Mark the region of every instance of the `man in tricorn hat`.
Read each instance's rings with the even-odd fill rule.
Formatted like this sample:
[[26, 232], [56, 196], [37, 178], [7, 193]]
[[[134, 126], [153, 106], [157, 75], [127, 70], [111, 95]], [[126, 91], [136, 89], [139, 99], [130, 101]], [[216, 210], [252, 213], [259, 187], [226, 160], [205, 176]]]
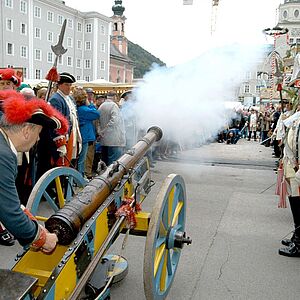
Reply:
[[[0, 69], [0, 91], [3, 90], [14, 90], [19, 87], [21, 83], [21, 79], [17, 76], [14, 70], [10, 68], [5, 68], [7, 69]], [[8, 246], [12, 246], [14, 244], [14, 240], [13, 238], [5, 228], [0, 224], [0, 244]], [[3, 100], [1, 96], [0, 99], [0, 119], [2, 115], [2, 106], [4, 99]]]
[[[44, 227], [40, 225], [28, 211], [21, 208], [20, 202], [15, 184], [15, 180], [17, 173], [17, 152], [27, 152], [37, 142], [43, 126], [56, 130], [60, 134], [64, 134], [68, 129], [68, 124], [66, 119], [57, 111], [44, 101], [36, 99], [30, 100], [26, 100], [23, 95], [14, 91], [0, 91], [1, 98], [4, 99], [3, 108], [4, 113], [0, 122], [0, 220], [11, 234], [12, 233], [22, 246], [33, 248], [45, 252], [50, 252], [55, 248], [57, 241], [57, 236], [47, 231]], [[7, 230], [6, 233], [0, 232], [0, 236], [7, 234]]]
[[75, 159], [80, 151], [81, 139], [78, 122], [76, 107], [74, 102], [70, 95], [72, 84], [76, 81], [73, 75], [66, 72], [60, 73], [60, 78], [57, 84], [57, 92], [53, 94], [49, 100], [49, 103], [67, 118], [69, 123], [69, 132], [65, 135], [59, 135], [52, 130], [44, 129], [41, 134], [41, 139], [38, 145], [38, 178], [40, 176], [51, 168], [57, 166], [69, 166], [72, 159]]

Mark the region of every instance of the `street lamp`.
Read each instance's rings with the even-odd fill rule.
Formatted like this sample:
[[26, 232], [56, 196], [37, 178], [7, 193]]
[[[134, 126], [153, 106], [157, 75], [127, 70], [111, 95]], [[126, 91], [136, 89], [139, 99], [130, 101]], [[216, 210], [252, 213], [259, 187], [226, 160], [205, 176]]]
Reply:
[[288, 28], [276, 27], [272, 28], [267, 28], [263, 30], [263, 33], [267, 35], [272, 36], [274, 39], [274, 48], [272, 53], [271, 54], [272, 61], [271, 65], [272, 71], [272, 75], [271, 79], [272, 85], [271, 92], [271, 96], [273, 99], [274, 81], [274, 77], [278, 78], [277, 82], [277, 86], [276, 90], [279, 92], [280, 96], [282, 111], [283, 111], [282, 87], [283, 77], [283, 72], [280, 71], [279, 65], [278, 61], [280, 57], [279, 53], [276, 52], [276, 40], [279, 36], [284, 35], [288, 33]]

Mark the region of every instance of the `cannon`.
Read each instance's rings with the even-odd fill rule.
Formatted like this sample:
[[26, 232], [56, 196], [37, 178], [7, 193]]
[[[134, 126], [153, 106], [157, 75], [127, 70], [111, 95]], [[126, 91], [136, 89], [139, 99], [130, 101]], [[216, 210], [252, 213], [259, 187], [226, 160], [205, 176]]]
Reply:
[[[39, 180], [35, 186], [28, 202], [28, 207], [40, 221], [45, 221], [45, 225], [48, 230], [57, 234], [59, 242], [56, 248], [51, 254], [47, 254], [29, 249], [16, 256], [14, 265], [10, 271], [0, 272], [0, 278], [4, 278], [2, 282], [19, 282], [18, 287], [14, 284], [5, 284], [3, 294], [19, 294], [13, 299], [74, 299], [110, 299], [110, 285], [114, 282], [121, 280], [127, 274], [127, 260], [120, 255], [107, 255], [107, 251], [121, 233], [146, 236], [146, 242], [144, 256], [144, 288], [146, 299], [163, 299], [167, 296], [174, 278], [183, 246], [192, 242], [185, 232], [186, 202], [186, 193], [184, 180], [180, 175], [170, 174], [164, 181], [156, 199], [153, 209], [151, 213], [141, 210], [141, 204], [149, 193], [154, 183], [150, 175], [149, 162], [145, 155], [153, 143], [161, 139], [162, 135], [161, 129], [157, 127], [151, 127], [141, 140], [116, 161], [107, 168], [105, 172], [86, 183], [71, 168], [57, 168], [44, 174]], [[49, 202], [55, 213], [48, 218], [37, 216], [42, 199]], [[54, 181], [58, 192], [55, 197], [50, 198]], [[66, 182], [63, 189], [59, 178]]]

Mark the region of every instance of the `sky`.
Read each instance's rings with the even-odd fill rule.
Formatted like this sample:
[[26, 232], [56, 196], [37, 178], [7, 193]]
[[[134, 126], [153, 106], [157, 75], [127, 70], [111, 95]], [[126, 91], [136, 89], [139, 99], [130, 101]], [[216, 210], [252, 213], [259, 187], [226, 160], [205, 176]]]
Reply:
[[[124, 16], [127, 18], [125, 26], [125, 34], [128, 39], [134, 43], [138, 44], [146, 50], [163, 61], [169, 66], [173, 66], [179, 64], [187, 62], [197, 57], [208, 49], [214, 48], [217, 45], [225, 45], [237, 41], [246, 43], [250, 41], [265, 42], [266, 38], [262, 35], [262, 30], [266, 28], [271, 28], [276, 25], [278, 5], [284, 0], [220, 0], [216, 14], [214, 18], [211, 5], [212, 0], [193, 0], [193, 5], [183, 5], [183, 0], [123, 0], [123, 5], [125, 8]], [[82, 11], [96, 11], [109, 17], [113, 15], [112, 8], [114, 0], [65, 0], [66, 5]], [[212, 23], [216, 24], [215, 29], [212, 35]], [[216, 23], [211, 21], [216, 19]]]

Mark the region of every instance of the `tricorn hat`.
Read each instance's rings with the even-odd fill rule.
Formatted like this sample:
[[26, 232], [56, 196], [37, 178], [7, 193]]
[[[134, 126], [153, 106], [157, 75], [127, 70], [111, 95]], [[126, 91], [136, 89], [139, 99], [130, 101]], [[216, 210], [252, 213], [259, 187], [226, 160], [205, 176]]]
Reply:
[[2, 107], [4, 115], [5, 121], [9, 124], [15, 125], [25, 123], [30, 123], [40, 125], [47, 128], [56, 129], [58, 134], [66, 134], [68, 130], [69, 125], [67, 120], [62, 114], [49, 104], [43, 100], [35, 98], [28, 100], [21, 94], [17, 92], [12, 90], [7, 91], [3, 90], [5, 91], [0, 91], [0, 98], [3, 102]]
[[21, 81], [20, 77], [17, 76], [14, 70], [10, 68], [5, 68], [7, 69], [0, 69], [0, 80], [7, 80], [12, 81], [15, 86], [18, 87], [20, 86], [21, 82]]
[[58, 84], [67, 83], [72, 83], [76, 82], [76, 80], [74, 76], [69, 73], [65, 72], [61, 73], [60, 72], [59, 77], [60, 77], [58, 81]]

